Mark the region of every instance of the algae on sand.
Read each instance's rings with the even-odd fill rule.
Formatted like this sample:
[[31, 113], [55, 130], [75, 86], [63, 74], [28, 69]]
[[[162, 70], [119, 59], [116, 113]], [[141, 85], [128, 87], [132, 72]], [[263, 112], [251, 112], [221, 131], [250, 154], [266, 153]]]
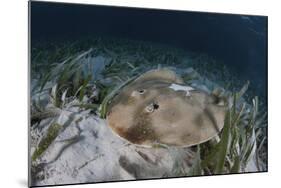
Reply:
[[62, 126], [60, 124], [56, 123], [54, 123], [48, 128], [46, 136], [42, 138], [32, 156], [32, 160], [34, 161], [43, 154], [45, 150], [49, 147], [58, 135], [60, 130], [61, 130]]

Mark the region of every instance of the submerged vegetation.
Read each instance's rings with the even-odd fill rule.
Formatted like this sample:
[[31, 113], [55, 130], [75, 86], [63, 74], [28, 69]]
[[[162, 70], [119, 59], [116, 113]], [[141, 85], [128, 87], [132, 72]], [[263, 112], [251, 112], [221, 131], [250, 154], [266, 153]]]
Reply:
[[45, 151], [58, 135], [58, 134], [62, 127], [60, 124], [56, 123], [54, 123], [48, 128], [47, 135], [39, 142], [38, 146], [34, 152], [32, 156], [32, 160], [36, 160], [37, 158], [38, 157]]
[[[182, 76], [186, 84], [196, 85], [213, 93], [219, 87], [221, 92], [228, 100], [228, 109], [223, 130], [216, 138], [197, 146], [196, 158], [191, 170], [186, 171], [175, 164], [175, 176], [204, 175], [249, 172], [251, 164], [257, 167], [258, 171], [267, 171], [267, 120], [266, 107], [263, 103], [259, 104], [259, 98], [253, 95], [248, 83], [233, 76], [227, 67], [208, 56], [196, 53], [187, 53], [179, 49], [157, 45], [149, 43], [125, 40], [99, 39], [86, 40], [82, 42], [75, 42], [63, 44], [57, 44], [33, 45], [31, 56], [31, 96], [32, 100], [31, 113], [32, 124], [30, 129], [36, 129], [40, 121], [51, 117], [55, 118], [60, 110], [69, 107], [77, 108], [81, 110], [89, 110], [89, 113], [105, 118], [108, 104], [112, 98], [120, 89], [145, 71], [159, 67], [168, 67]], [[52, 141], [56, 138], [61, 127], [59, 124], [53, 124], [48, 130], [36, 147], [32, 155], [32, 160], [35, 161], [48, 148]]]

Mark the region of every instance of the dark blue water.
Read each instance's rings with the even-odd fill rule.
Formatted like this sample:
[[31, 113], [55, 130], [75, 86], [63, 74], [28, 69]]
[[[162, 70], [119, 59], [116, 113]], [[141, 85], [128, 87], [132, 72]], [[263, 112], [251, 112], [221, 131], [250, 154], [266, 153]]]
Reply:
[[262, 95], [266, 96], [267, 90], [267, 17], [263, 16], [254, 16], [204, 13], [179, 11], [171, 11], [144, 9], [114, 7], [81, 5], [35, 2], [31, 2], [31, 38], [32, 42], [37, 40], [66, 39], [77, 39], [87, 36], [97, 36], [125, 38], [129, 39], [155, 42], [178, 47], [191, 51], [206, 53], [211, 56], [223, 62], [237, 72], [242, 79], [250, 80], [253, 85], [259, 90]]

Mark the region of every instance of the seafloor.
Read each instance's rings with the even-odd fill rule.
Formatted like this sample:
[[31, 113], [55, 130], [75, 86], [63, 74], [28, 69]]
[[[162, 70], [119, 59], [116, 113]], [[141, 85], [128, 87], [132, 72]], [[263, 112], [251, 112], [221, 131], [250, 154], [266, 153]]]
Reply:
[[[102, 38], [89, 38], [78, 41], [58, 42], [41, 41], [32, 44], [31, 55], [31, 63], [30, 96], [31, 100], [30, 151], [30, 169], [32, 185], [47, 185], [144, 179], [170, 177], [207, 175], [267, 171], [267, 112], [266, 96], [261, 95], [265, 91], [259, 91], [251, 81], [239, 77], [239, 74], [222, 62], [206, 54], [148, 42], [134, 41], [124, 39]], [[210, 93], [217, 89], [231, 101], [228, 109], [228, 113], [223, 130], [219, 135], [209, 141], [192, 147], [182, 148], [158, 144], [151, 148], [145, 148], [129, 143], [112, 132], [105, 121], [108, 103], [114, 94], [131, 79], [149, 70], [159, 68], [166, 68], [174, 71], [183, 78], [185, 84], [195, 87]]]

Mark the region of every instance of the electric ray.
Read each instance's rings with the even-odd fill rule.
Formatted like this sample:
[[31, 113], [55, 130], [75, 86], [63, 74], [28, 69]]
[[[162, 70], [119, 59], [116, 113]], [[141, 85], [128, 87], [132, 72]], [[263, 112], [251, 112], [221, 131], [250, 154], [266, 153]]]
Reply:
[[134, 144], [145, 146], [152, 146], [155, 144], [163, 144], [171, 146], [179, 146], [186, 147], [198, 144], [206, 141], [218, 134], [223, 127], [224, 123], [224, 119], [226, 112], [226, 105], [219, 96], [194, 88], [185, 85], [181, 78], [177, 76], [175, 72], [167, 69], [159, 69], [146, 72], [126, 86], [113, 98], [109, 106], [109, 110], [106, 118], [109, 125], [113, 131], [123, 138]]

